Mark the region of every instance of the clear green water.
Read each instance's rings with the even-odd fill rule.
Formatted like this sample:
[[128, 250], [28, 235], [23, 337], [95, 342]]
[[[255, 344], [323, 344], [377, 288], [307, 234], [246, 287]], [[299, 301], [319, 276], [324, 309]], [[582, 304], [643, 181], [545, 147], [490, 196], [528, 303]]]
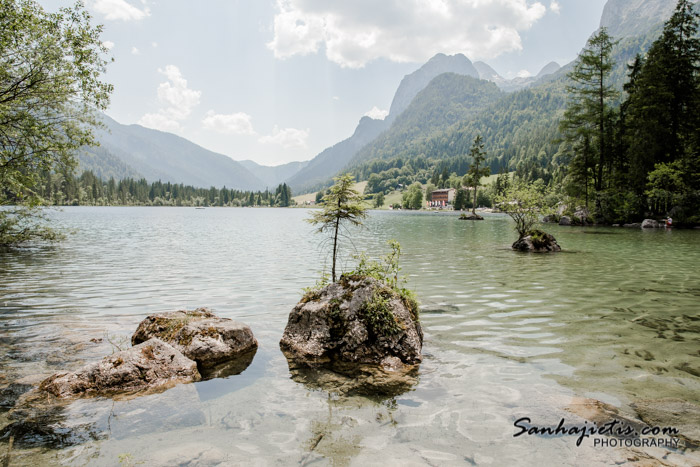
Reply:
[[[52, 425], [67, 433], [62, 442], [17, 446], [13, 458], [19, 464], [116, 465], [141, 462], [145, 465], [285, 465], [298, 463], [343, 465], [376, 464], [435, 465], [613, 465], [630, 457], [627, 451], [576, 446], [572, 438], [514, 437], [513, 421], [527, 415], [542, 425], [554, 425], [564, 416], [569, 423], [583, 422], [567, 411], [573, 396], [601, 399], [633, 417], [630, 405], [640, 399], [677, 398], [700, 405], [700, 231], [547, 227], [566, 251], [553, 255], [517, 254], [508, 248], [514, 236], [509, 218], [493, 215], [482, 222], [461, 222], [452, 214], [373, 212], [364, 230], [350, 232], [354, 248], [376, 256], [386, 252], [386, 241], [394, 237], [403, 245], [402, 267], [423, 306], [424, 356], [419, 382], [411, 391], [387, 401], [342, 396], [293, 382], [278, 344], [289, 312], [300, 298], [301, 288], [314, 283], [326, 257], [302, 209], [72, 208], [53, 214], [60, 224], [74, 232], [60, 246], [0, 253], [0, 387], [15, 381], [34, 382], [54, 372], [73, 369], [112, 352], [109, 342], [91, 343], [91, 338], [129, 336], [146, 314], [207, 305], [223, 316], [249, 323], [261, 345], [251, 366], [241, 375], [180, 386], [163, 393], [129, 400], [84, 399], [65, 406]], [[696, 452], [672, 452], [666, 462], [697, 463]], [[12, 422], [8, 413], [0, 413], [0, 429]]]

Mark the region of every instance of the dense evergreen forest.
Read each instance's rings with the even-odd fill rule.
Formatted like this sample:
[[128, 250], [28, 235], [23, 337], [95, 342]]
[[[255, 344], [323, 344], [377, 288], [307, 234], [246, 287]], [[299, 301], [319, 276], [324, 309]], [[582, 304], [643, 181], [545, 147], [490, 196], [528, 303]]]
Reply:
[[98, 177], [91, 171], [85, 171], [78, 178], [67, 172], [59, 173], [44, 173], [39, 184], [42, 196], [51, 205], [126, 206], [223, 206], [231, 207], [250, 206], [270, 206], [287, 207], [294, 204], [291, 190], [286, 183], [280, 185], [273, 191], [244, 191], [226, 188], [197, 188], [187, 185], [160, 181], [149, 183], [144, 178], [138, 179], [128, 178], [116, 181], [113, 177], [106, 181]]

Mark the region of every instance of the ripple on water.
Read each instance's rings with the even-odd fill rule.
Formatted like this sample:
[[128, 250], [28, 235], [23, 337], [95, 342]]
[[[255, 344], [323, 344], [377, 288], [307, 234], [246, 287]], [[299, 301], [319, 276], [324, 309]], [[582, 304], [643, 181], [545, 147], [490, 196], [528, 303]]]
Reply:
[[[305, 210], [80, 208], [55, 214], [61, 223], [77, 232], [57, 247], [0, 254], [0, 365], [13, 379], [75, 368], [113, 351], [108, 341], [91, 344], [90, 339], [107, 335], [128, 338], [138, 322], [148, 313], [208, 305], [222, 316], [245, 321], [252, 327], [262, 347], [245, 373], [214, 383], [198, 383], [132, 402], [90, 399], [70, 405], [68, 414], [75, 424], [90, 423], [100, 439], [51, 453], [51, 462], [110, 465], [124, 453], [130, 453], [132, 462], [156, 465], [187, 461], [200, 464], [243, 463], [255, 457], [263, 464], [300, 462], [437, 464], [465, 463], [570, 465], [585, 459], [591, 465], [612, 464], [627, 459], [620, 453], [575, 446], [569, 439], [512, 438], [514, 417], [529, 415], [556, 425], [573, 395], [590, 395], [614, 403], [623, 410], [637, 398], [675, 397], [699, 404], [700, 378], [692, 372], [699, 367], [697, 306], [700, 284], [696, 271], [700, 256], [700, 234], [675, 230], [669, 237], [617, 230], [615, 235], [579, 235], [572, 229], [548, 226], [562, 244], [575, 253], [550, 256], [514, 255], [508, 248], [513, 236], [508, 218], [492, 215], [482, 224], [466, 227], [451, 216], [404, 213], [372, 213], [364, 231], [353, 231], [354, 241], [376, 258], [386, 252], [385, 240], [396, 238], [402, 245], [401, 267], [424, 306], [425, 348], [419, 384], [396, 401], [379, 402], [357, 397], [340, 398], [291, 381], [286, 361], [276, 349], [288, 314], [300, 296], [301, 288], [313, 283], [326, 258], [305, 219]], [[46, 464], [47, 454], [25, 454], [19, 463]]]

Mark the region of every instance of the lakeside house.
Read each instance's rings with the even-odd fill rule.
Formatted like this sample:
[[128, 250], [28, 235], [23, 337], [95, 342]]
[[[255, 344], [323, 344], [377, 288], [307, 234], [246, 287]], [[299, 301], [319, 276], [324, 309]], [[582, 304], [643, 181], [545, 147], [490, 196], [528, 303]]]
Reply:
[[440, 189], [432, 191], [431, 197], [431, 201], [428, 203], [428, 207], [445, 207], [453, 203], [455, 197], [456, 191], [453, 187], [448, 189]]

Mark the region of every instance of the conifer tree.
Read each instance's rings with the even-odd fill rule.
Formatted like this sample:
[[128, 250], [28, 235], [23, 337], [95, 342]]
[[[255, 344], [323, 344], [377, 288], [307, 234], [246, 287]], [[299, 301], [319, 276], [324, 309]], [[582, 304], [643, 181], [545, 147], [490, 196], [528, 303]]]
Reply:
[[[572, 72], [567, 75], [571, 82], [567, 89], [570, 99], [559, 129], [564, 133], [565, 140], [572, 146], [574, 154], [570, 168], [575, 178], [583, 181], [587, 192], [588, 180], [592, 179], [594, 189], [599, 193], [605, 189], [605, 168], [610, 166], [611, 156], [609, 149], [610, 143], [606, 138], [609, 133], [608, 128], [613, 101], [618, 95], [609, 78], [615, 62], [611, 56], [612, 49], [615, 43], [605, 28], [601, 29], [589, 39], [586, 47], [579, 56]], [[599, 197], [595, 200], [599, 209]]]
[[323, 208], [314, 212], [307, 222], [320, 227], [316, 230], [320, 233], [329, 232], [332, 243], [332, 266], [331, 273], [332, 281], [336, 282], [336, 268], [338, 249], [338, 242], [341, 227], [346, 223], [357, 226], [362, 225], [362, 221], [366, 216], [367, 208], [364, 204], [362, 195], [352, 188], [355, 179], [349, 174], [334, 178], [335, 183], [323, 198]]
[[472, 162], [467, 174], [470, 185], [474, 190], [472, 209], [472, 214], [476, 215], [475, 211], [477, 204], [477, 192], [481, 178], [490, 175], [490, 169], [488, 166], [484, 167], [486, 156], [483, 141], [481, 135], [477, 135], [470, 151], [470, 155]]

